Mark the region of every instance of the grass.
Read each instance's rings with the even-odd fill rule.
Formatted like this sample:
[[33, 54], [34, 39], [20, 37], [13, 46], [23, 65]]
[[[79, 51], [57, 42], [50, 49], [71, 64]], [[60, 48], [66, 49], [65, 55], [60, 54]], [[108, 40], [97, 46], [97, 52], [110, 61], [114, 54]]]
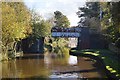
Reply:
[[97, 56], [103, 60], [107, 70], [109, 70], [112, 74], [117, 75], [115, 76], [120, 78], [120, 66], [119, 62], [120, 60], [117, 54], [114, 53], [106, 49], [86, 49], [84, 50], [71, 50], [71, 52], [81, 55], [89, 54], [95, 56]]

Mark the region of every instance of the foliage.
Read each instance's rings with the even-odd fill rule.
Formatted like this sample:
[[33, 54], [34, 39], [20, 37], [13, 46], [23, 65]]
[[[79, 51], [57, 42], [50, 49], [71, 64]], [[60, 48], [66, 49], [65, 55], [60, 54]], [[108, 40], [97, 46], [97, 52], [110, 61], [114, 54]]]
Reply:
[[62, 38], [60, 39], [61, 38], [58, 38], [54, 39], [54, 41], [52, 43], [53, 52], [57, 53], [60, 54], [58, 53], [63, 53], [62, 50], [66, 45], [67, 47], [67, 43], [66, 40]]
[[118, 28], [115, 30], [119, 30], [119, 34], [120, 32], [120, 14], [119, 16], [120, 12], [120, 7], [119, 9], [120, 5], [120, 0], [119, 2], [115, 2], [111, 3], [111, 10], [112, 18], [114, 22], [114, 27]]
[[12, 2], [14, 3], [8, 2], [2, 2], [2, 47], [3, 55], [6, 56], [6, 60], [8, 55], [8, 50], [12, 49], [13, 50], [14, 50], [12, 54], [14, 54], [16, 42], [28, 36], [28, 35], [31, 31], [31, 28], [29, 24], [30, 20], [30, 15], [29, 11], [26, 7], [23, 2]]
[[34, 38], [46, 37], [50, 35], [51, 31], [51, 25], [52, 25], [48, 20], [44, 20], [41, 16], [34, 11], [32, 11], [31, 14], [32, 14], [32, 18], [31, 22], [32, 30], [33, 31], [32, 36], [36, 37]]
[[57, 24], [54, 26], [61, 27], [70, 27], [70, 23], [67, 17], [60, 12], [61, 11], [58, 11], [54, 12], [54, 14], [56, 16], [54, 16], [56, 20], [55, 23]]
[[104, 13], [103, 17], [101, 21], [102, 32], [108, 36], [110, 39], [111, 37], [111, 42], [115, 42], [118, 38], [120, 35], [119, 30], [120, 26], [119, 23], [120, 19], [119, 18], [120, 16], [118, 14], [120, 13], [119, 10], [119, 6], [120, 2], [115, 3], [113, 2], [109, 3], [111, 2], [104, 2], [100, 4], [101, 6], [101, 8]]
[[65, 57], [69, 55], [69, 48], [67, 48], [68, 43], [67, 45], [68, 41], [63, 38], [55, 38], [49, 37], [48, 41], [45, 41], [45, 48], [47, 48], [50, 52], [55, 53], [59, 56], [64, 56]]
[[103, 33], [101, 34], [106, 35], [106, 38], [110, 41], [108, 42], [112, 42], [114, 43], [120, 36], [120, 14], [119, 16], [120, 12], [120, 2], [86, 2], [86, 5], [84, 7], [80, 7], [78, 12], [77, 13], [78, 17], [80, 18], [79, 25], [84, 27], [85, 26], [90, 27], [90, 29], [93, 29], [97, 31], [98, 32]]
[[[99, 3], [97, 2], [86, 2], [86, 6], [82, 7], [79, 7], [79, 12], [78, 10], [77, 14], [79, 18], [82, 17], [90, 17], [88, 18], [95, 17], [99, 17]], [[81, 15], [81, 13], [82, 13], [82, 14]]]
[[86, 26], [90, 28], [91, 29], [95, 29], [97, 31], [101, 30], [100, 29], [100, 25], [99, 14], [100, 8], [98, 7], [100, 7], [98, 2], [86, 2], [86, 5], [84, 7], [80, 7], [78, 12], [77, 13], [78, 17], [80, 18], [79, 25], [83, 27]]
[[42, 20], [41, 22], [35, 23], [32, 25], [33, 30], [33, 34], [32, 35], [37, 38], [44, 37], [46, 37], [50, 35], [51, 29], [51, 24], [49, 22]]

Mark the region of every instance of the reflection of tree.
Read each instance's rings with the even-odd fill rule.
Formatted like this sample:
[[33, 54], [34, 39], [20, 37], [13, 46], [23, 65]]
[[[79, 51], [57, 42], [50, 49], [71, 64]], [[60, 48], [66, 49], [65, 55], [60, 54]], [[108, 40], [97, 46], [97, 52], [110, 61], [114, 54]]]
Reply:
[[2, 62], [0, 62], [0, 78], [2, 78]]
[[18, 72], [20, 71], [19, 76], [19, 77], [24, 78], [30, 77], [28, 78], [33, 77], [39, 77], [44, 78], [48, 77], [49, 71], [47, 67], [45, 67], [44, 60], [42, 59], [27, 59], [23, 60], [17, 60], [16, 64]]
[[6, 62], [2, 64], [2, 74], [3, 76], [1, 77], [6, 78], [15, 78], [19, 77], [19, 71], [17, 70], [16, 61], [9, 61], [11, 62]]

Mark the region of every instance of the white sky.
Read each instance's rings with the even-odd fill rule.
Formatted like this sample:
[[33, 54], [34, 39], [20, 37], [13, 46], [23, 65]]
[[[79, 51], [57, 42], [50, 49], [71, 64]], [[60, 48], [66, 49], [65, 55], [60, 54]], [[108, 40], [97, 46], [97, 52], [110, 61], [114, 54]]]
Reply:
[[79, 19], [77, 15], [76, 14], [77, 10], [78, 12], [78, 7], [83, 6], [85, 4], [85, 0], [80, 1], [82, 0], [24, 0], [25, 4], [29, 7], [27, 8], [32, 8], [30, 9], [34, 8], [40, 15], [42, 15], [45, 19], [50, 17], [56, 10], [60, 11], [65, 15], [67, 16], [71, 24], [71, 26], [77, 26], [77, 24], [79, 21]]

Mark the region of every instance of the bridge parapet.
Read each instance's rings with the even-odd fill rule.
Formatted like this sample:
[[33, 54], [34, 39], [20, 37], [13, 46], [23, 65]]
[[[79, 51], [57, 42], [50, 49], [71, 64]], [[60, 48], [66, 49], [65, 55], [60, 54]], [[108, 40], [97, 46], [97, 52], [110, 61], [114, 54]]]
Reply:
[[80, 37], [81, 28], [79, 27], [73, 27], [69, 28], [57, 27], [53, 27], [51, 31], [52, 33], [52, 37]]

